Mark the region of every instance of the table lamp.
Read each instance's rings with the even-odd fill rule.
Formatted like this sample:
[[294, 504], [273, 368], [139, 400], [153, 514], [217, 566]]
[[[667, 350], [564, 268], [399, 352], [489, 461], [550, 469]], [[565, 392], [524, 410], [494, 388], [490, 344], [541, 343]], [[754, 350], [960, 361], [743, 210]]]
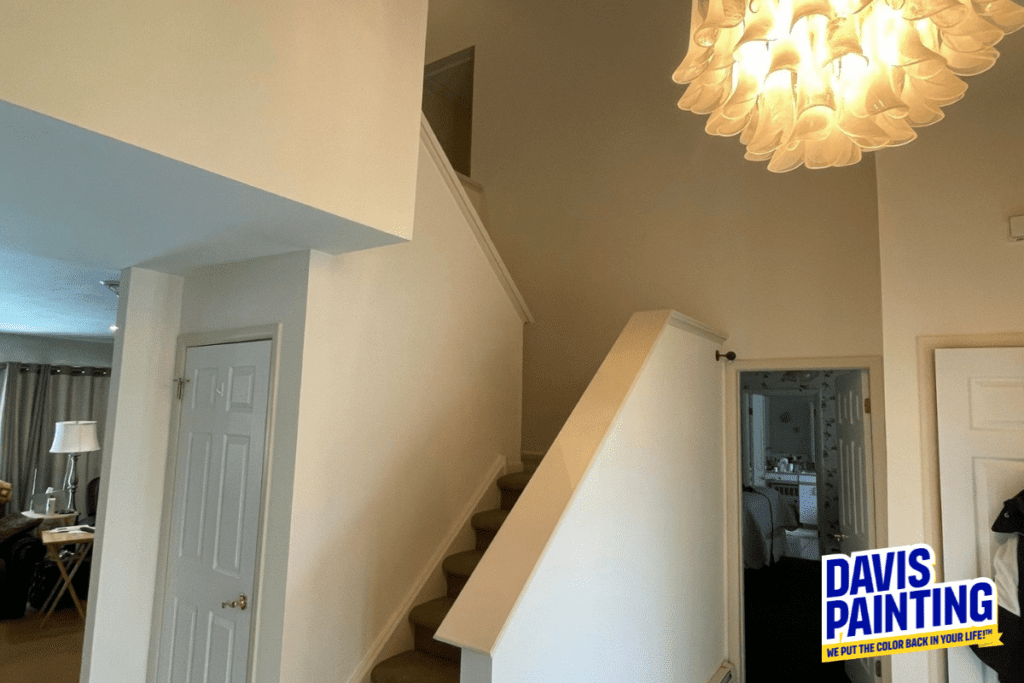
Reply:
[[67, 467], [64, 488], [68, 490], [68, 500], [66, 508], [60, 513], [73, 513], [75, 493], [77, 486], [76, 462], [80, 454], [100, 450], [95, 421], [67, 421], [56, 423], [56, 427], [54, 439], [50, 449], [50, 453], [67, 454]]

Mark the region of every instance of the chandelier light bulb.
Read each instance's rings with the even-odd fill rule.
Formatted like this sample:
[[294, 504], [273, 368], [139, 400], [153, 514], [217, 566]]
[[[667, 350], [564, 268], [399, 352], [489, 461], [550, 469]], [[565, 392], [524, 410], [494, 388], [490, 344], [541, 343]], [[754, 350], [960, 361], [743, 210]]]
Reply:
[[710, 115], [705, 129], [710, 135], [739, 136], [749, 160], [768, 161], [768, 170], [782, 173], [804, 165], [812, 169], [858, 163], [863, 152], [904, 144], [916, 138], [914, 129], [943, 119], [942, 107], [961, 99], [968, 85], [959, 77], [981, 73], [993, 65], [999, 54], [994, 46], [1007, 34], [1024, 27], [1024, 8], [1009, 0], [693, 0], [689, 51], [672, 78], [679, 84], [689, 84], [678, 105], [681, 109]]

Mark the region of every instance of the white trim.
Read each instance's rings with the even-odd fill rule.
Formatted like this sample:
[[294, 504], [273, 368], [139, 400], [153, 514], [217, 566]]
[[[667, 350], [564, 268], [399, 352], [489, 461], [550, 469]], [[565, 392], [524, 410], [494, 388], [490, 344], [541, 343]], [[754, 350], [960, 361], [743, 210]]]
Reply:
[[[269, 502], [269, 498], [274, 450], [273, 445], [279, 375], [281, 324], [273, 324], [228, 330], [198, 333], [185, 333], [178, 336], [175, 366], [175, 377], [184, 376], [186, 350], [190, 348], [212, 345], [267, 340], [271, 341], [266, 430], [256, 556], [254, 572], [253, 611], [246, 681], [256, 681], [256, 655], [258, 650], [263, 614], [259, 597], [264, 592]], [[148, 680], [156, 680], [164, 604], [166, 593], [168, 541], [172, 522], [174, 478], [177, 456], [178, 431], [180, 427], [182, 400], [174, 400], [169, 437], [161, 538], [154, 595], [154, 604], [148, 663]]]
[[500, 454], [485, 475], [483, 481], [468, 502], [456, 517], [421, 573], [413, 583], [405, 597], [393, 613], [387, 623], [370, 645], [366, 653], [347, 683], [359, 683], [367, 678], [372, 669], [378, 662], [381, 652], [399, 627], [408, 620], [408, 615], [427, 583], [439, 568], [459, 533], [470, 523], [470, 519], [483, 498], [495, 484], [496, 479], [506, 471], [506, 458]]
[[425, 116], [421, 116], [421, 140], [440, 172], [442, 177], [452, 194], [498, 278], [524, 323], [534, 323], [535, 319], [491, 240], [479, 215], [465, 191], [460, 177], [452, 167], [431, 128]]
[[677, 328], [692, 332], [700, 336], [707, 338], [720, 344], [725, 342], [726, 336], [695, 320], [678, 312], [673, 310], [667, 323]]

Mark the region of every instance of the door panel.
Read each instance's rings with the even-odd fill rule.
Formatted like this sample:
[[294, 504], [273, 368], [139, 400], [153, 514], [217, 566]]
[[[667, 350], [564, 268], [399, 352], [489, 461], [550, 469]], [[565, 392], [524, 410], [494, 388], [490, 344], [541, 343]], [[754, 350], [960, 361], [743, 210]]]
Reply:
[[[179, 429], [171, 525], [175, 548], [167, 557], [164, 614], [156, 678], [163, 683], [207, 682], [242, 683], [247, 675], [255, 569], [269, 392], [270, 341], [260, 341], [189, 348], [186, 353], [187, 392], [183, 399]], [[250, 602], [245, 610], [221, 604], [238, 599], [244, 593]]]
[[[868, 396], [868, 378], [866, 370], [837, 373], [836, 382], [837, 401], [836, 422], [836, 433], [840, 466], [839, 496], [840, 512], [840, 549], [844, 555], [873, 548], [873, 463], [871, 451], [871, 431], [870, 416], [864, 412], [865, 400]], [[853, 683], [869, 683], [874, 680], [874, 658], [847, 660], [845, 671]]]
[[[939, 349], [935, 352], [941, 507], [942, 511], [944, 581], [953, 581], [991, 575], [992, 557], [1006, 536], [991, 532], [990, 528], [1004, 501], [1024, 488], [1024, 348], [969, 348], [965, 349]], [[965, 646], [947, 649], [949, 683], [996, 683], [998, 677]]]

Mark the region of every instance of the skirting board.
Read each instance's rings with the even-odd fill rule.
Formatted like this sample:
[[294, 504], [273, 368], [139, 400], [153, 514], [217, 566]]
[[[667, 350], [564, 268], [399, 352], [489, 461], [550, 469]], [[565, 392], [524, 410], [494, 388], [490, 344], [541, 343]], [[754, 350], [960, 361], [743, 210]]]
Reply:
[[438, 571], [450, 547], [460, 532], [470, 523], [470, 519], [481, 500], [495, 484], [496, 479], [506, 471], [506, 458], [500, 454], [484, 476], [484, 480], [464, 507], [456, 517], [431, 557], [385, 626], [370, 645], [366, 653], [347, 683], [359, 683], [366, 680], [385, 646], [396, 631], [406, 620], [419, 595], [433, 574]]

